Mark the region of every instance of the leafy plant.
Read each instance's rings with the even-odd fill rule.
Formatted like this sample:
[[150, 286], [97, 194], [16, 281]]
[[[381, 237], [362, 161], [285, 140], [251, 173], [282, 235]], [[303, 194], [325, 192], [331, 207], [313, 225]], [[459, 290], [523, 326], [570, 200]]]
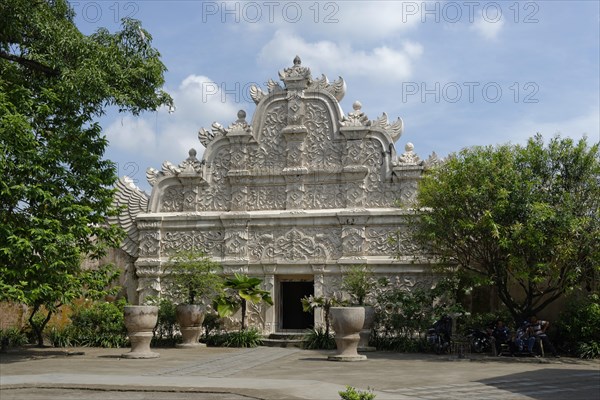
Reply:
[[219, 263], [213, 262], [206, 253], [197, 251], [185, 251], [178, 253], [172, 257], [164, 269], [162, 280], [164, 282], [165, 290], [173, 300], [179, 303], [194, 304], [209, 304], [221, 291], [223, 284], [223, 280], [219, 274], [222, 269]]
[[369, 391], [364, 391], [358, 390], [350, 386], [346, 386], [346, 390], [338, 392], [342, 400], [373, 400], [376, 396], [371, 388], [367, 390]]
[[212, 335], [207, 338], [207, 346], [224, 347], [256, 347], [262, 344], [262, 339], [258, 330], [254, 329], [247, 329], [238, 331], [229, 332]]
[[579, 357], [585, 359], [589, 359], [600, 358], [600, 342], [594, 341], [585, 342], [579, 343], [578, 349], [578, 353]]
[[241, 330], [246, 330], [246, 315], [248, 302], [256, 304], [263, 302], [273, 306], [273, 301], [270, 295], [269, 291], [263, 290], [259, 288], [262, 282], [260, 278], [250, 277], [236, 273], [233, 278], [227, 278], [223, 286], [228, 289], [228, 293], [223, 294], [215, 300], [214, 307], [221, 316], [231, 316], [241, 308], [242, 319], [241, 322]]
[[204, 337], [206, 341], [210, 337], [212, 332], [221, 328], [222, 324], [221, 317], [213, 311], [211, 311], [206, 314], [202, 324], [204, 328]]
[[302, 298], [301, 301], [304, 312], [314, 312], [314, 308], [321, 308], [323, 309], [325, 324], [325, 329], [324, 336], [329, 338], [330, 334], [330, 327], [331, 323], [330, 316], [330, 310], [332, 306], [337, 306], [342, 304], [341, 300], [334, 296], [330, 297], [326, 296], [315, 297], [311, 294], [310, 296]]
[[124, 347], [128, 345], [127, 330], [124, 323], [123, 308], [126, 304], [124, 300], [116, 302], [87, 302], [73, 308], [73, 313], [71, 317], [72, 322], [72, 326], [66, 330], [63, 334], [67, 334], [72, 333], [73, 337], [71, 343], [75, 345], [89, 347], [105, 347], [109, 348], [118, 347]]
[[600, 342], [600, 296], [596, 293], [586, 295], [574, 294], [568, 301], [565, 309], [560, 315], [560, 317], [556, 324], [558, 333], [557, 342], [561, 347], [570, 353], [580, 356], [585, 353], [585, 358], [589, 358], [590, 355], [594, 355], [594, 349], [597, 349]]
[[377, 286], [377, 282], [373, 275], [373, 272], [371, 268], [365, 265], [353, 266], [346, 272], [342, 276], [341, 289], [345, 290], [351, 296], [353, 304], [361, 305], [365, 305], [365, 300]]
[[28, 343], [28, 339], [26, 334], [20, 329], [16, 327], [11, 327], [6, 329], [0, 329], [0, 349], [4, 350], [10, 347], [20, 347]]
[[150, 297], [146, 299], [149, 304], [158, 306], [158, 315], [157, 324], [153, 331], [152, 346], [169, 346], [174, 345], [180, 341], [180, 336], [177, 332], [176, 307], [174, 302], [167, 298], [158, 298]]
[[336, 348], [336, 343], [333, 334], [325, 330], [323, 326], [318, 326], [318, 327], [311, 329], [304, 335], [303, 340], [303, 347], [306, 349], [319, 349], [328, 350]]

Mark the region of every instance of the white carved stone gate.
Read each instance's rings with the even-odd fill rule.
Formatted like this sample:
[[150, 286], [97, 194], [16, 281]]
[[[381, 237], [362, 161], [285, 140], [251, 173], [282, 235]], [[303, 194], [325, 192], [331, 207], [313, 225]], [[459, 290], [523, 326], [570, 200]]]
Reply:
[[419, 178], [427, 164], [436, 162], [435, 154], [425, 162], [418, 160], [410, 143], [398, 158], [394, 144], [403, 131], [402, 119], [389, 123], [386, 113], [372, 121], [362, 112], [360, 103], [355, 102], [351, 112], [344, 114], [339, 104], [345, 93], [345, 83], [342, 78], [330, 84], [325, 76], [315, 80], [297, 56], [293, 65], [279, 73], [283, 86], [270, 79], [267, 92], [255, 87], [251, 87], [251, 95], [257, 106], [251, 123], [247, 123], [245, 111], [238, 112], [237, 120], [226, 128], [215, 122], [209, 130], [201, 129], [197, 136], [206, 149], [200, 161], [194, 148], [190, 150], [189, 157], [177, 166], [167, 161], [163, 163], [160, 171], [149, 167], [146, 177], [153, 188], [150, 198], [125, 179], [119, 180], [116, 204], [127, 205], [127, 211], [111, 222], [119, 222], [129, 233], [122, 247], [135, 261], [139, 299], [160, 293], [160, 267], [178, 250], [201, 249], [222, 264], [226, 274], [240, 272], [263, 278], [265, 289], [272, 291], [276, 306], [254, 312], [251, 320], [267, 333], [281, 329], [281, 305], [278, 301], [279, 282], [313, 277], [315, 296], [331, 293], [338, 288], [343, 270], [353, 265], [369, 264], [376, 274], [394, 277], [411, 285], [431, 279], [428, 264], [416, 262], [413, 256], [415, 249], [407, 231]]

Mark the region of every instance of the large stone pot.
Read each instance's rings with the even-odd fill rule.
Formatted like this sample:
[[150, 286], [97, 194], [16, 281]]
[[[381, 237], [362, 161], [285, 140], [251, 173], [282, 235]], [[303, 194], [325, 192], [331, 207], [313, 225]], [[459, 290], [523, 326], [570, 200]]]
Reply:
[[364, 352], [375, 351], [376, 349], [375, 347], [369, 346], [369, 341], [375, 317], [375, 309], [371, 306], [364, 306], [365, 312], [365, 317], [363, 326], [360, 332], [360, 340], [358, 346], [358, 351]]
[[180, 328], [183, 340], [182, 344], [177, 344], [176, 347], [181, 348], [189, 348], [205, 346], [204, 344], [199, 343], [199, 339], [202, 332], [202, 326], [205, 316], [204, 307], [199, 305], [185, 304], [181, 304], [176, 307], [176, 318]]
[[158, 358], [160, 354], [150, 351], [150, 345], [153, 335], [153, 330], [156, 325], [158, 317], [158, 306], [124, 306], [124, 318], [131, 344], [131, 352], [122, 354], [123, 358], [141, 359], [154, 358]]
[[365, 311], [363, 307], [331, 307], [330, 312], [333, 327], [335, 331], [335, 340], [337, 349], [337, 353], [328, 357], [329, 360], [336, 361], [359, 361], [366, 360], [366, 356], [357, 354], [357, 349], [360, 338], [359, 334], [363, 326], [365, 317]]

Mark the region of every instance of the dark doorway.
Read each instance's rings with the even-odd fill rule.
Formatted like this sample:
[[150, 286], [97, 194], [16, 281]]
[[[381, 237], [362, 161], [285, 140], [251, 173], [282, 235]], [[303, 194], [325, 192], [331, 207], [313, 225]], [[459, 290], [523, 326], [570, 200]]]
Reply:
[[306, 296], [313, 295], [314, 284], [311, 280], [310, 282], [281, 282], [281, 290], [282, 324], [281, 329], [305, 329], [312, 328], [314, 324], [314, 317], [312, 313], [304, 312], [302, 308], [301, 299]]

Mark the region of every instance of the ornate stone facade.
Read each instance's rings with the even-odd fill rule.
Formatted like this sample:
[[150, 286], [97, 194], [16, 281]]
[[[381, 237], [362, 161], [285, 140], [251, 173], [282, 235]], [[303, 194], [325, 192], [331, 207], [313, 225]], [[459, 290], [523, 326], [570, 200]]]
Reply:
[[[279, 301], [281, 281], [313, 281], [315, 295], [333, 293], [339, 285], [341, 271], [348, 266], [366, 264], [372, 266], [376, 274], [389, 276], [401, 282], [428, 274], [429, 267], [403, 255], [414, 254], [415, 249], [408, 236], [418, 182], [425, 165], [414, 152], [412, 144], [406, 145], [406, 152], [398, 157], [393, 143], [402, 135], [403, 123], [400, 118], [390, 124], [386, 114], [372, 121], [361, 111], [362, 105], [356, 101], [351, 112], [344, 114], [339, 104], [345, 93], [345, 83], [342, 78], [330, 84], [325, 76], [313, 80], [310, 71], [296, 58], [293, 66], [278, 73], [284, 86], [270, 80], [266, 91], [253, 86], [250, 93], [257, 106], [251, 122], [246, 122], [246, 112], [240, 111], [235, 122], [227, 127], [215, 122], [210, 130], [200, 129], [198, 137], [205, 150], [201, 161], [193, 148], [179, 166], [166, 161], [159, 170], [148, 168], [147, 177], [153, 189], [149, 199], [129, 182], [120, 180], [116, 204], [127, 205], [127, 210], [116, 220], [128, 230], [128, 238], [123, 247], [135, 260], [140, 298], [160, 291], [160, 267], [178, 250], [201, 249], [223, 264], [226, 273], [242, 272], [261, 277], [275, 299], [275, 307], [259, 309], [260, 315], [251, 318], [268, 331], [283, 329], [285, 306]], [[435, 156], [427, 162], [436, 162]]]

